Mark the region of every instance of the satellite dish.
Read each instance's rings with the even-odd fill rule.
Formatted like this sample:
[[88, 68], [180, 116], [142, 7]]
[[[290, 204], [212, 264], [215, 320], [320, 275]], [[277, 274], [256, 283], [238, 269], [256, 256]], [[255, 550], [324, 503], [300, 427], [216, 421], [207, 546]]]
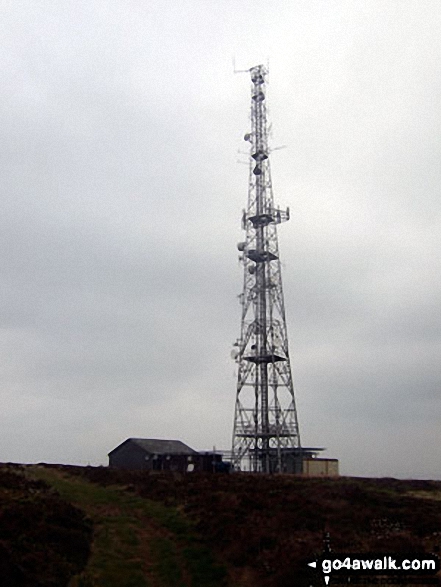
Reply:
[[250, 133], [246, 133], [244, 136], [244, 140], [246, 141], [250, 141], [251, 139], [251, 135]]
[[246, 244], [246, 242], [239, 242], [237, 245], [237, 249], [242, 252], [243, 251], [244, 251]]
[[236, 360], [240, 353], [239, 352], [237, 349], [234, 349], [231, 351], [231, 355], [232, 359]]

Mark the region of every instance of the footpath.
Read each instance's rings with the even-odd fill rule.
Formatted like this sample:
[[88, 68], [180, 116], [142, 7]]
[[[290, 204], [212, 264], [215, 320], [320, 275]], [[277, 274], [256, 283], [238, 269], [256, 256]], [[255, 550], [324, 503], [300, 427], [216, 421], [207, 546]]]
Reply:
[[62, 498], [84, 512], [91, 521], [94, 529], [90, 555], [86, 568], [71, 580], [68, 587], [225, 587], [227, 583], [225, 570], [215, 563], [211, 553], [199, 539], [190, 522], [175, 508], [134, 495], [127, 488], [116, 486], [101, 486], [56, 468], [40, 466], [31, 466], [26, 469], [30, 476], [44, 481], [55, 489]]

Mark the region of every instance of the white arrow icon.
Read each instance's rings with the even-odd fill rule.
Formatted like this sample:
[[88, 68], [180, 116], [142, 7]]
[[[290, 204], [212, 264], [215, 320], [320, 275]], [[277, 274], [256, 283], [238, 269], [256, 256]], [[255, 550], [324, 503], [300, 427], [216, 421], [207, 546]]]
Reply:
[[[315, 569], [317, 568], [317, 561], [313, 561], [315, 562], [307, 563], [308, 565], [309, 566]], [[324, 578], [325, 584], [328, 585], [330, 580], [330, 579], [329, 575], [325, 575]]]

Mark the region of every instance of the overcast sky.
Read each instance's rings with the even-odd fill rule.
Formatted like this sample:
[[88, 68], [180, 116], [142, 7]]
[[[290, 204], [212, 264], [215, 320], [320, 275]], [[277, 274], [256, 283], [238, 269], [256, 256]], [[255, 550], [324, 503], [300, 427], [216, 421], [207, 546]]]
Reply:
[[237, 373], [229, 351], [239, 335], [242, 277], [235, 243], [243, 239], [239, 220], [247, 198], [248, 168], [243, 134], [249, 130], [250, 87], [248, 74], [233, 75], [232, 56], [239, 70], [269, 61], [268, 103], [273, 147], [287, 145], [271, 155], [275, 203], [291, 209], [292, 220], [279, 228], [288, 329], [302, 445], [328, 447], [325, 456], [339, 458], [343, 475], [441, 478], [441, 249], [441, 2], [433, 0], [0, 0], [1, 333], [0, 461], [107, 464], [107, 453], [128, 437], [177, 438], [197, 449], [230, 448]]

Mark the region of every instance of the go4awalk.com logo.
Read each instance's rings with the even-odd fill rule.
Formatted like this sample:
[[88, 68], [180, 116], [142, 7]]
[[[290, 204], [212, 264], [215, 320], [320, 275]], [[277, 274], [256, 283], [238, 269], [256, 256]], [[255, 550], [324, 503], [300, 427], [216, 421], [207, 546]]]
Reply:
[[320, 558], [307, 564], [322, 574], [325, 584], [328, 585], [332, 576], [338, 577], [342, 575], [353, 578], [364, 575], [374, 575], [387, 577], [394, 576], [400, 579], [412, 576], [422, 578], [436, 575], [440, 567], [438, 556], [428, 553], [420, 554], [381, 554], [371, 553], [355, 554], [333, 553], [328, 552], [323, 554]]

